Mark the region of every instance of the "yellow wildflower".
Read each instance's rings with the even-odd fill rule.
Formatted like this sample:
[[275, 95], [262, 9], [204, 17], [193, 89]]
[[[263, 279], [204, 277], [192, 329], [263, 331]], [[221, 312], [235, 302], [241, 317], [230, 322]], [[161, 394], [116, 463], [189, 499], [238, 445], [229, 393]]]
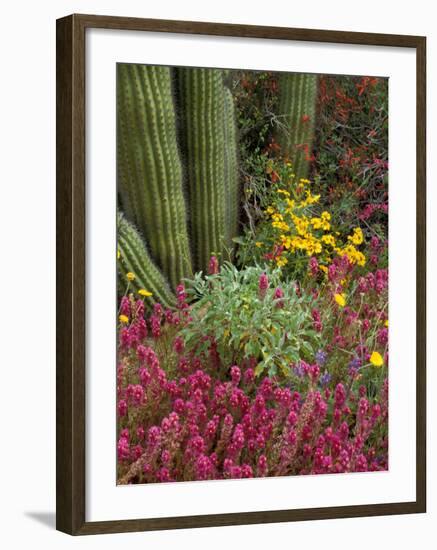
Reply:
[[328, 268], [324, 265], [319, 265], [319, 269], [326, 274], [328, 273]]
[[320, 195], [312, 195], [310, 191], [308, 190], [307, 189], [305, 193], [307, 198], [300, 203], [300, 207], [304, 207], [318, 202], [320, 198]]
[[273, 215], [272, 213], [272, 227], [273, 227], [280, 230], [281, 231], [285, 231], [285, 232], [289, 231], [289, 227], [287, 223], [285, 222], [283, 217], [282, 214], [278, 213], [274, 213]]
[[272, 227], [273, 227], [280, 230], [281, 231], [286, 232], [290, 230], [290, 228], [287, 223], [286, 223], [282, 221], [273, 221], [272, 223]]
[[334, 236], [331, 234], [326, 234], [321, 237], [321, 241], [325, 244], [334, 247], [336, 246], [336, 244]]
[[295, 201], [287, 198], [286, 200], [287, 206], [286, 213], [291, 214], [293, 210], [295, 207]]
[[384, 326], [388, 328], [389, 324], [389, 323], [388, 319], [387, 319], [384, 324]]
[[142, 295], [140, 296], [148, 297], [153, 296], [153, 294], [145, 289], [142, 288], [138, 290], [138, 294]]
[[126, 275], [126, 276], [129, 281], [133, 281], [135, 278], [135, 274], [131, 272], [128, 272]]
[[383, 359], [379, 352], [375, 351], [373, 351], [370, 358], [370, 363], [375, 366], [377, 367], [381, 367], [383, 364]]
[[291, 242], [292, 246], [292, 249], [305, 250], [307, 247], [306, 240], [298, 236], [297, 236], [293, 238]]
[[336, 249], [337, 253], [342, 256], [346, 255], [352, 264], [356, 264], [361, 266], [365, 266], [366, 259], [363, 253], [357, 250], [354, 246], [350, 244], [345, 247], [346, 248], [340, 249]]
[[344, 294], [335, 293], [334, 298], [336, 302], [340, 307], [344, 307], [346, 304], [346, 299]]
[[258, 241], [255, 243], [256, 247], [257, 247], [259, 248], [263, 246], [263, 242]]
[[287, 190], [283, 189], [278, 189], [277, 192], [278, 194], [282, 194], [286, 196], [287, 197], [291, 196], [290, 195], [290, 194]]
[[121, 323], [125, 323], [125, 324], [129, 322], [129, 318], [125, 315], [121, 314], [120, 316], [119, 314], [119, 320]]
[[284, 235], [280, 235], [281, 244], [288, 250], [291, 248], [292, 248], [292, 238], [288, 236]]
[[331, 227], [329, 222], [331, 219], [331, 215], [329, 212], [325, 211], [321, 214], [322, 225], [321, 223], [321, 228], [326, 231], [330, 230]]
[[299, 235], [304, 236], [307, 232], [309, 221], [307, 217], [305, 216], [299, 217], [293, 214], [291, 216], [294, 224]]
[[117, 249], [117, 259], [119, 259], [121, 254], [119, 249]]
[[322, 222], [321, 218], [316, 217], [312, 217], [310, 221], [311, 224], [316, 230], [321, 228], [322, 226]]
[[278, 267], [282, 267], [286, 265], [288, 263], [288, 259], [287, 258], [283, 256], [280, 256], [276, 258], [276, 263]]
[[358, 245], [362, 244], [364, 239], [363, 234], [361, 228], [357, 227], [358, 228], [355, 228], [352, 235], [348, 236], [348, 240], [352, 242], [354, 245]]
[[305, 248], [307, 252], [307, 254], [311, 256], [315, 254], [320, 254], [322, 250], [322, 246], [318, 240], [312, 235], [307, 233], [305, 236]]

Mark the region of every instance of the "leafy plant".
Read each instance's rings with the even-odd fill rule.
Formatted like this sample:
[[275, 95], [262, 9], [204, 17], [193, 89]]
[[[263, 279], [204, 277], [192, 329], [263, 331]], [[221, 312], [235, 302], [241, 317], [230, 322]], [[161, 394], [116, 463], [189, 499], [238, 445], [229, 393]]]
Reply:
[[182, 333], [187, 350], [199, 355], [207, 353], [212, 344], [216, 348], [222, 365], [227, 370], [231, 364], [239, 364], [245, 359], [252, 359], [256, 365], [255, 372], [257, 376], [262, 374], [272, 376], [279, 375], [287, 377], [292, 376], [292, 365], [302, 358], [312, 360], [319, 345], [319, 337], [313, 326], [310, 307], [314, 307], [314, 299], [309, 295], [298, 296], [294, 282], [282, 283], [279, 269], [272, 270], [258, 266], [248, 267], [240, 271], [230, 263], [225, 263], [217, 274], [204, 277], [199, 274], [191, 281], [187, 281], [187, 293], [193, 300], [191, 311], [192, 321], [183, 329]]

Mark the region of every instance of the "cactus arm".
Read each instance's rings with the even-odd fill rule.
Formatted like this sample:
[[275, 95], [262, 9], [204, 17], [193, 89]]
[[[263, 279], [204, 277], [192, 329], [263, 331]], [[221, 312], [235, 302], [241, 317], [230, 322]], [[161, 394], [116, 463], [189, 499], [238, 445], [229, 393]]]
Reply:
[[174, 307], [176, 303], [176, 298], [171, 290], [167, 281], [152, 259], [140, 235], [134, 226], [119, 212], [117, 216], [118, 242], [117, 244], [119, 253], [118, 264], [120, 283], [127, 280], [126, 273], [131, 272], [135, 275], [135, 279], [130, 283], [135, 290], [144, 289], [152, 293], [152, 297], [145, 297], [145, 302], [150, 308], [156, 302], [161, 303], [164, 307], [169, 308]]
[[183, 91], [182, 96], [184, 116], [184, 130], [186, 134], [186, 149], [188, 192], [189, 196], [191, 237], [195, 260], [195, 269], [207, 270], [210, 254], [221, 251], [221, 243], [225, 228], [225, 202], [223, 185], [224, 175], [224, 135], [223, 122], [217, 123], [223, 115], [222, 77], [220, 71], [209, 69], [190, 69], [179, 69], [181, 84]]
[[236, 148], [236, 138], [233, 105], [229, 102], [228, 91], [223, 82], [223, 71], [214, 69], [181, 68], [177, 70], [182, 118], [182, 140], [187, 167], [187, 182], [190, 210], [190, 230], [196, 270], [206, 270], [211, 255], [223, 253], [235, 234], [237, 223], [235, 219], [238, 213], [238, 167], [236, 161], [236, 151], [231, 151], [232, 147]]
[[176, 122], [169, 68], [139, 65], [119, 64], [117, 68], [118, 135], [117, 146], [118, 187], [127, 216], [137, 227], [149, 245], [152, 257], [169, 279], [173, 288], [184, 278], [192, 274], [191, 263], [182, 180], [182, 167], [177, 145], [176, 132]]
[[[308, 177], [309, 163], [307, 156], [311, 153], [314, 136], [316, 107], [317, 85], [317, 75], [293, 73], [282, 73], [279, 78], [279, 93], [278, 112], [280, 119], [280, 124], [278, 132], [278, 138], [283, 154], [292, 162], [297, 180]], [[304, 116], [309, 118], [304, 121]]]

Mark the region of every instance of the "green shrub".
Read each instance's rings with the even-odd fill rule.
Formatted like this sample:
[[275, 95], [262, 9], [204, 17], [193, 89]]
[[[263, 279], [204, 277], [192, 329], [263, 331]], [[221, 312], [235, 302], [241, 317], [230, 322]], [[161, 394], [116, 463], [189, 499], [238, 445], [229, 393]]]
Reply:
[[280, 269], [271, 270], [259, 266], [249, 267], [239, 271], [231, 263], [225, 263], [217, 274], [203, 277], [198, 273], [193, 281], [187, 282], [187, 292], [194, 302], [191, 311], [192, 321], [182, 330], [187, 351], [201, 355], [207, 353], [211, 345], [216, 345], [221, 364], [226, 371], [232, 364], [240, 364], [244, 360], [252, 360], [256, 366], [255, 375], [267, 374], [271, 376], [278, 375], [288, 377], [292, 375], [292, 365], [304, 358], [312, 361], [319, 345], [319, 336], [313, 328], [311, 309], [318, 302], [310, 295], [299, 296], [294, 282], [281, 282]]

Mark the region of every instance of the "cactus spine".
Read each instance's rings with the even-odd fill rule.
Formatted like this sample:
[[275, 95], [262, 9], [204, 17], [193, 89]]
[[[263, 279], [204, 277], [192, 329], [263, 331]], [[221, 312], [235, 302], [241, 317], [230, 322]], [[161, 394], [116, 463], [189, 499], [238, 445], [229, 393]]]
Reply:
[[120, 64], [116, 67], [118, 72], [117, 91], [117, 153], [118, 187], [123, 208], [127, 216], [138, 228], [148, 244], [153, 258], [168, 278], [174, 289], [183, 278], [192, 275], [185, 206], [182, 183], [182, 168], [176, 140], [176, 120], [171, 85], [170, 71], [169, 67], [148, 66], [132, 64]]
[[282, 73], [279, 78], [279, 95], [278, 112], [280, 119], [278, 140], [284, 155], [290, 160], [293, 165], [297, 181], [308, 176], [309, 163], [314, 135], [317, 88], [317, 76], [309, 74], [287, 73]]
[[[231, 245], [231, 239], [235, 234], [237, 222], [238, 173], [235, 154], [230, 150], [235, 144], [235, 124], [233, 110], [223, 80], [222, 70], [189, 68], [178, 69], [179, 90], [182, 115], [182, 139], [187, 167], [187, 175], [190, 212], [190, 230], [196, 270], [206, 270], [211, 254], [224, 253], [225, 247]], [[228, 207], [233, 200], [232, 208]]]
[[118, 261], [119, 277], [127, 283], [127, 273], [131, 272], [135, 275], [135, 279], [130, 283], [136, 290], [144, 289], [152, 293], [152, 296], [145, 297], [145, 302], [148, 306], [152, 306], [155, 301], [159, 302], [165, 307], [169, 308], [175, 306], [176, 302], [175, 296], [172, 292], [167, 281], [155, 264], [151, 258], [141, 237], [135, 227], [121, 213], [117, 213], [118, 242]]

